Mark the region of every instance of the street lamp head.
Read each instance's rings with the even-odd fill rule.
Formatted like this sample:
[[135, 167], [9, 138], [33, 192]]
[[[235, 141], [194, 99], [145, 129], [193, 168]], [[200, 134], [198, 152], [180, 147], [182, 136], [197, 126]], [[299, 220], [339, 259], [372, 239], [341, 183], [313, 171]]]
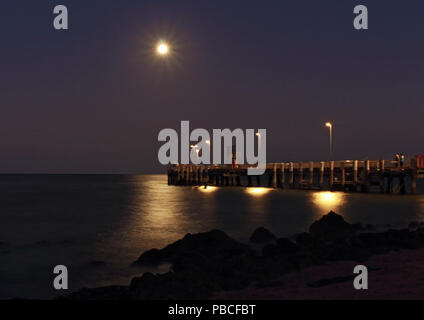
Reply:
[[331, 128], [332, 127], [332, 123], [331, 122], [327, 122], [326, 121], [325, 126]]
[[256, 136], [260, 137], [261, 136], [260, 133], [256, 133]]

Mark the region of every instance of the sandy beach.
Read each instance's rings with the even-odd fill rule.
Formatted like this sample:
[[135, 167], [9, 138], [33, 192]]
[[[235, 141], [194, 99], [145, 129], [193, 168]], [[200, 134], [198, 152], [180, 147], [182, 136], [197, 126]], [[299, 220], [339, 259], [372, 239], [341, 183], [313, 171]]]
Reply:
[[424, 298], [424, 249], [417, 250], [405, 250], [374, 256], [362, 264], [372, 270], [369, 274], [369, 288], [365, 290], [355, 290], [351, 280], [325, 285], [321, 287], [310, 287], [307, 283], [314, 283], [322, 279], [332, 279], [352, 275], [353, 268], [359, 263], [354, 261], [333, 262], [326, 265], [307, 268], [301, 271], [285, 275], [276, 280], [276, 286], [268, 288], [257, 288], [252, 286], [244, 290], [221, 292], [215, 294], [214, 299], [237, 299], [292, 300], [337, 300], [341, 299], [354, 300], [374, 299], [381, 300], [394, 299], [419, 300]]

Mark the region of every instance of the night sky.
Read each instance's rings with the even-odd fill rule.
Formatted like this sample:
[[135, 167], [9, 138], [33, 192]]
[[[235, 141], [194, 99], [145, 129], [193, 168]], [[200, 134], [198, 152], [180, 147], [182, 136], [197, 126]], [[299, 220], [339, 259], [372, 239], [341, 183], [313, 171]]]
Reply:
[[[423, 140], [424, 136], [424, 1], [351, 1], [345, 0], [245, 1], [171, 1], [89, 0], [23, 1], [1, 0], [0, 5], [0, 173], [143, 173], [166, 172], [157, 160], [158, 132], [167, 127], [179, 129], [180, 120], [189, 120], [192, 128], [267, 128], [267, 161], [328, 160], [328, 131], [324, 124], [327, 119], [335, 123], [335, 159], [392, 158], [394, 153], [403, 152], [408, 156], [424, 152]], [[353, 7], [359, 4], [367, 4], [369, 12], [369, 30], [359, 31], [353, 29]], [[69, 12], [69, 31], [56, 31], [53, 27], [53, 7], [60, 4], [67, 5]], [[160, 38], [167, 40], [174, 49], [168, 60], [153, 56], [154, 46]]]

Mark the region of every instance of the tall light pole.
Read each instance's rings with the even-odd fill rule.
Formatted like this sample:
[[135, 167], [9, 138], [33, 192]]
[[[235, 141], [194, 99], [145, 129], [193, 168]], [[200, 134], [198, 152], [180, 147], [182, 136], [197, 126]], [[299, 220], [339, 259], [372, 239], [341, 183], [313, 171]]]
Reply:
[[325, 126], [329, 128], [329, 133], [330, 149], [330, 161], [333, 161], [333, 124], [330, 122], [326, 122]]

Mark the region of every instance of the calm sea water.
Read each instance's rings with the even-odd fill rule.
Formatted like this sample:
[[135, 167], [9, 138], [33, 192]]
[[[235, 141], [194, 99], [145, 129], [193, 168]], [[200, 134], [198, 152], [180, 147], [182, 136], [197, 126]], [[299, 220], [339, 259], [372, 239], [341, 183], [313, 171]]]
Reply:
[[223, 230], [236, 239], [246, 241], [256, 227], [265, 226], [279, 236], [289, 236], [307, 230], [310, 224], [324, 214], [333, 210], [343, 215], [347, 221], [369, 223], [381, 226], [403, 227], [412, 221], [424, 221], [424, 195], [402, 196], [371, 194], [353, 194], [338, 192], [293, 191], [252, 188], [208, 188], [168, 186], [166, 175], [0, 175], [0, 298], [20, 297], [47, 298], [56, 296], [59, 292], [53, 290], [53, 269], [55, 265], [62, 264], [68, 266], [70, 290], [75, 290], [85, 286], [91, 287], [112, 284], [128, 284], [132, 276], [142, 273], [144, 269], [131, 268], [130, 264], [145, 250], [155, 247], [159, 248], [182, 237], [189, 232], [194, 233], [217, 228]]

